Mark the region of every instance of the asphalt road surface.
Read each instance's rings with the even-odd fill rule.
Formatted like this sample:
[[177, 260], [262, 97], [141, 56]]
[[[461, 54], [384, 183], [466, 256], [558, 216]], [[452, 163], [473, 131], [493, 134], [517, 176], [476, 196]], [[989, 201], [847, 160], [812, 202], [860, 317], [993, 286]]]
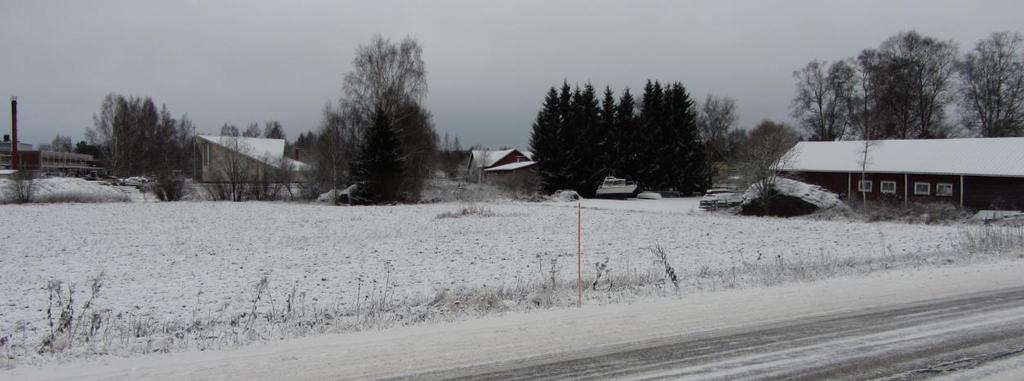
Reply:
[[1013, 288], [915, 303], [902, 306], [815, 317], [768, 325], [679, 336], [606, 348], [593, 348], [550, 356], [408, 375], [406, 379], [531, 380], [580, 379], [694, 379], [723, 380], [748, 379], [771, 380], [855, 380], [870, 379], [917, 380], [981, 366], [988, 362], [1024, 354], [1024, 288]]

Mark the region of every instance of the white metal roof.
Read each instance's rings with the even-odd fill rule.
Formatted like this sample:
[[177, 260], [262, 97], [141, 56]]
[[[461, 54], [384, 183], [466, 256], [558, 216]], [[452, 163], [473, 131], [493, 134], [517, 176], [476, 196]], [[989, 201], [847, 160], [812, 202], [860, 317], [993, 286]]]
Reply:
[[[233, 150], [238, 147], [237, 151], [244, 155], [267, 164], [278, 167], [284, 162], [291, 164], [294, 169], [302, 170], [307, 168], [308, 164], [288, 158], [284, 157], [285, 139], [274, 139], [246, 137], [203, 135], [198, 135], [199, 138]], [[234, 140], [237, 139], [237, 146]]]
[[[872, 141], [868, 150], [867, 171], [878, 173], [905, 173], [1024, 177], [1024, 137], [1009, 138], [978, 138], [911, 140], [886, 140]], [[864, 141], [839, 141], [835, 142], [800, 142], [791, 150], [792, 158], [782, 165], [781, 170], [815, 172], [860, 172], [865, 145]]]
[[484, 172], [509, 171], [514, 170], [530, 166], [537, 163], [533, 161], [525, 161], [523, 162], [518, 162], [506, 164], [499, 166], [485, 169]]

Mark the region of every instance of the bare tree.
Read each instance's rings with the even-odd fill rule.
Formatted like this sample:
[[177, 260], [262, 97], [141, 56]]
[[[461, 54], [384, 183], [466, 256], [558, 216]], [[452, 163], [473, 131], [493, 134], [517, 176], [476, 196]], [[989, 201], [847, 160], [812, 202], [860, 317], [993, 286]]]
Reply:
[[951, 41], [942, 41], [912, 31], [901, 33], [884, 41], [877, 50], [867, 49], [858, 58], [861, 73], [867, 73], [866, 79], [875, 82], [869, 85], [874, 90], [870, 97], [864, 97], [864, 101], [869, 103], [873, 110], [873, 122], [879, 125], [878, 138], [912, 139], [917, 138], [943, 138], [953, 134], [952, 126], [945, 122], [945, 108], [953, 100], [952, 87], [956, 66], [956, 44]]
[[716, 96], [708, 94], [700, 107], [697, 124], [703, 141], [710, 150], [708, 158], [714, 161], [728, 161], [731, 157], [728, 135], [735, 126], [738, 119], [736, 102], [733, 98]]
[[99, 146], [110, 168], [119, 168], [121, 163], [120, 158], [120, 143], [116, 137], [115, 132], [115, 120], [117, 117], [118, 100], [121, 96], [114, 93], [109, 93], [102, 100], [99, 113], [93, 115], [94, 124], [93, 128], [87, 128], [85, 134], [86, 140], [93, 145]]
[[35, 172], [27, 170], [18, 170], [7, 184], [7, 199], [0, 201], [21, 204], [33, 202], [36, 188], [35, 179]]
[[846, 135], [846, 131], [851, 122], [850, 114], [855, 78], [855, 70], [845, 59], [831, 64], [814, 60], [810, 62], [803, 68], [793, 73], [796, 82], [797, 90], [792, 105], [792, 115], [799, 120], [802, 127], [808, 132], [810, 140], [821, 141], [832, 141], [841, 139]]
[[256, 161], [245, 154], [253, 150], [244, 141], [237, 136], [221, 136], [218, 140], [221, 147], [216, 147], [213, 154], [217, 156], [217, 160], [211, 160], [211, 169], [217, 181], [211, 183], [211, 195], [217, 198], [233, 201], [243, 201], [248, 197], [249, 188], [253, 182], [253, 175], [258, 170]]
[[965, 127], [984, 137], [1024, 136], [1024, 47], [1021, 35], [1016, 33], [999, 32], [978, 43], [974, 50], [966, 54], [959, 66], [962, 120]]
[[242, 137], [252, 137], [257, 138], [262, 136], [263, 132], [257, 123], [251, 123], [242, 133]]
[[270, 121], [265, 123], [263, 135], [264, 138], [275, 139], [286, 139], [286, 135], [281, 124], [277, 121]]
[[234, 136], [236, 137], [241, 135], [236, 125], [224, 124], [220, 130], [220, 136]]
[[107, 162], [107, 167], [119, 176], [148, 175], [185, 169], [184, 165], [188, 165], [189, 161], [180, 159], [186, 156], [191, 144], [182, 144], [173, 137], [179, 134], [179, 129], [188, 127], [180, 123], [172, 117], [165, 107], [159, 109], [151, 98], [145, 97], [124, 96], [114, 93], [107, 95], [101, 103], [100, 112], [94, 115], [94, 127], [86, 129], [86, 138], [92, 144], [100, 148], [101, 155]]
[[51, 143], [51, 149], [58, 152], [72, 152], [74, 147], [74, 146], [70, 137], [58, 134], [54, 138]]
[[289, 200], [295, 196], [293, 189], [298, 175], [298, 169], [285, 155], [279, 160], [275, 160], [273, 167], [275, 167], [270, 174], [272, 183], [278, 185], [278, 192], [282, 189], [288, 193]]
[[307, 181], [307, 186], [314, 184], [326, 185], [328, 189], [343, 189], [347, 186], [349, 179], [349, 167], [356, 151], [361, 137], [358, 129], [353, 126], [351, 119], [329, 104], [323, 108], [323, 114], [316, 140], [313, 144], [313, 162], [312, 181]]
[[426, 71], [424, 62], [421, 57], [423, 47], [414, 39], [407, 37], [396, 43], [379, 35], [373, 37], [370, 43], [358, 46], [353, 62], [354, 70], [345, 75], [343, 89], [346, 97], [343, 101], [358, 123], [368, 127], [371, 115], [378, 106], [391, 116], [405, 100], [420, 102], [427, 92]]
[[763, 199], [766, 209], [770, 203], [770, 200], [775, 191], [780, 169], [784, 168], [792, 160], [794, 153], [792, 149], [800, 137], [791, 127], [783, 124], [765, 120], [749, 132], [748, 138], [741, 154], [741, 168], [745, 181], [752, 185], [756, 191], [759, 198]]

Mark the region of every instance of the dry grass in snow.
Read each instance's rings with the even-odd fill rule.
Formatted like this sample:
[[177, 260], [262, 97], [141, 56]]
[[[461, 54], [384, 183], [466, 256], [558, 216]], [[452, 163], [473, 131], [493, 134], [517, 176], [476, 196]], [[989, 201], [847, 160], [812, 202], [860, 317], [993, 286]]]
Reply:
[[[0, 279], [0, 353], [6, 354], [7, 365], [66, 357], [101, 354], [123, 355], [189, 349], [218, 349], [256, 341], [421, 322], [457, 319], [498, 311], [569, 306], [575, 302], [576, 210], [565, 204], [496, 203], [479, 206], [448, 204], [377, 207], [346, 207], [277, 203], [179, 203], [84, 205], [38, 205], [3, 207], [5, 216], [25, 222], [0, 233], [4, 244], [0, 264], [17, 270]], [[583, 264], [587, 303], [608, 303], [655, 295], [682, 295], [703, 290], [764, 286], [870, 272], [881, 269], [974, 261], [993, 251], [1005, 257], [1019, 248], [1021, 232], [986, 230], [982, 227], [904, 225], [744, 217], [690, 212], [681, 213], [622, 210], [603, 202], [602, 209], [584, 209]]]

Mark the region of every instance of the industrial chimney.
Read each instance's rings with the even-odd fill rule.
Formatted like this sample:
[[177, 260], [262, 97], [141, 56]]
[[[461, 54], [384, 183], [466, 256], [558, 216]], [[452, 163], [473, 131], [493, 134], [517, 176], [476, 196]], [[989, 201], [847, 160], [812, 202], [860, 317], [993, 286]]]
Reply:
[[19, 167], [19, 155], [18, 151], [19, 145], [17, 123], [17, 96], [11, 96], [12, 138], [11, 147], [10, 151], [11, 157], [11, 169], [17, 170]]

